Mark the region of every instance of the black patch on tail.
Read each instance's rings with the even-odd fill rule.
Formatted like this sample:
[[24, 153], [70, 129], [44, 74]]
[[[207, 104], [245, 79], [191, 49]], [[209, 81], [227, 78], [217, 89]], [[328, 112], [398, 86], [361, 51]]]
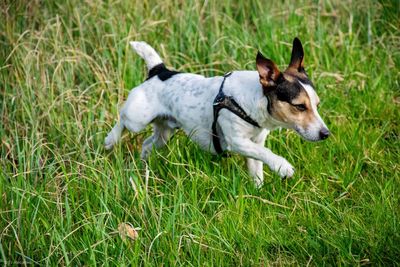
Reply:
[[175, 75], [181, 73], [177, 71], [172, 71], [166, 68], [165, 64], [164, 63], [160, 63], [149, 70], [149, 72], [147, 80], [148, 80], [155, 76], [159, 76], [157, 77], [162, 81], [168, 80], [170, 78]]

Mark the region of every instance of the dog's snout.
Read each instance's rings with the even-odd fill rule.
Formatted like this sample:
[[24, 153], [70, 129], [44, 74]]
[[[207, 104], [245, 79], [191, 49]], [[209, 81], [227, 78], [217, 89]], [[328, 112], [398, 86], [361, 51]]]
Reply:
[[330, 133], [330, 131], [326, 128], [325, 127], [321, 129], [319, 133], [320, 139], [323, 140], [329, 137]]

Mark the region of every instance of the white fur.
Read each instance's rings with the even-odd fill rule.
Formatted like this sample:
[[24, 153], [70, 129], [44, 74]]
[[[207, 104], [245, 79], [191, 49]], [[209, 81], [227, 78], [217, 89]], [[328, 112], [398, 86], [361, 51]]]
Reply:
[[131, 47], [145, 60], [148, 70], [152, 69], [155, 66], [163, 62], [157, 52], [149, 45], [145, 42], [131, 41], [133, 42], [130, 42]]
[[[215, 153], [212, 140], [213, 104], [214, 99], [217, 94], [223, 78], [219, 76], [207, 78], [200, 75], [186, 73], [175, 75], [163, 82], [156, 76], [146, 81], [132, 90], [120, 112], [120, 121], [112, 130], [105, 139], [105, 148], [110, 149], [119, 140], [123, 128], [125, 127], [134, 132], [141, 131], [146, 125], [153, 123], [154, 131], [152, 136], [145, 140], [142, 149], [142, 157], [147, 158], [153, 147], [158, 148], [164, 146], [174, 131], [174, 127], [179, 127], [194, 141], [206, 150]], [[294, 168], [287, 160], [275, 154], [264, 146], [268, 132], [282, 125], [272, 118], [267, 110], [268, 99], [263, 95], [258, 72], [254, 71], [235, 71], [227, 78], [223, 89], [225, 94], [233, 96], [236, 101], [253, 120], [257, 121], [262, 128], [254, 127], [226, 109], [221, 110], [218, 119], [218, 131], [223, 149], [241, 154], [248, 158], [247, 164], [257, 186], [263, 184], [263, 163], [268, 165], [270, 169], [276, 172], [282, 177], [291, 177], [294, 173]], [[132, 47], [144, 58], [149, 68], [162, 62], [157, 53], [150, 46], [143, 42], [131, 42]], [[167, 118], [173, 118], [176, 120], [156, 120], [160, 116]]]

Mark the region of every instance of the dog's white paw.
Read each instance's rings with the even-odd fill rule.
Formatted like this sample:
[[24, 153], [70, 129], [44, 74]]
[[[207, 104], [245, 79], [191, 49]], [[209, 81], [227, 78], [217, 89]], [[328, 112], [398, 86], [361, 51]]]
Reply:
[[263, 185], [264, 182], [262, 178], [261, 180], [259, 177], [253, 177], [254, 182], [257, 189], [260, 189]]
[[279, 158], [279, 159], [274, 165], [274, 171], [275, 171], [283, 178], [289, 178], [293, 176], [294, 172], [294, 168], [287, 160], [283, 158]]
[[106, 150], [108, 150], [112, 149], [115, 143], [115, 141], [112, 134], [110, 133], [105, 139], [104, 145]]

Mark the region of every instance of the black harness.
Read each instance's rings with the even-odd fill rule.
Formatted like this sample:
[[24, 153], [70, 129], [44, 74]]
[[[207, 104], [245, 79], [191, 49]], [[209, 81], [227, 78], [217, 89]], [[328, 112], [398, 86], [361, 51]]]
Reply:
[[217, 122], [219, 111], [224, 108], [228, 109], [230, 111], [245, 121], [256, 127], [261, 128], [258, 123], [249, 116], [246, 113], [234, 99], [232, 96], [226, 96], [223, 91], [223, 88], [226, 78], [230, 76], [232, 73], [231, 71], [223, 76], [223, 80], [219, 89], [219, 92], [215, 98], [213, 104], [213, 116], [214, 118], [212, 126], [213, 142], [214, 147], [217, 154], [221, 154], [223, 151], [221, 146], [220, 139], [217, 132]]

